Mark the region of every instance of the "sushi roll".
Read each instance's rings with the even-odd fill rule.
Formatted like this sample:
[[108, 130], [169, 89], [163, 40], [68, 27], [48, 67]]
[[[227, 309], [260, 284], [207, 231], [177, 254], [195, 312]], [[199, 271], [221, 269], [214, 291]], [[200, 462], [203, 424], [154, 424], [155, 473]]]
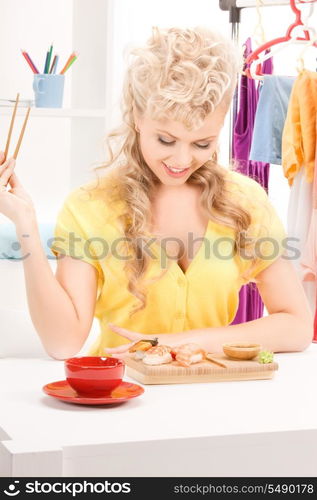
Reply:
[[142, 360], [144, 364], [151, 365], [157, 365], [169, 363], [173, 360], [171, 353], [171, 347], [163, 345], [159, 345], [161, 346], [156, 346], [146, 351], [145, 355]]
[[182, 366], [187, 367], [192, 364], [200, 362], [205, 359], [205, 351], [198, 345], [193, 343], [183, 344], [184, 345], [177, 346], [172, 349], [172, 357]]

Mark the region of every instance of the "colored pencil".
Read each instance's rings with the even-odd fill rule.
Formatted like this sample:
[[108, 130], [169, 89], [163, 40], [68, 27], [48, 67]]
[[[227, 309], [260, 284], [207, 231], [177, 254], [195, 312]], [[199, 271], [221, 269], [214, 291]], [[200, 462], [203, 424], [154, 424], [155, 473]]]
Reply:
[[43, 72], [44, 74], [47, 73], [47, 65], [49, 54], [48, 50], [46, 54], [45, 64]]
[[46, 72], [49, 73], [50, 64], [52, 55], [53, 48], [53, 44], [51, 44], [49, 51], [48, 59], [47, 61], [47, 65]]
[[53, 59], [53, 61], [51, 67], [49, 71], [50, 74], [52, 74], [54, 67], [56, 63], [56, 61], [58, 58], [58, 57], [56, 54]]
[[53, 74], [55, 74], [57, 69], [57, 65], [59, 60], [59, 56], [57, 55], [56, 55], [55, 63], [52, 69]]
[[73, 57], [77, 56], [76, 55], [74, 51], [69, 57], [65, 65], [60, 73], [61, 74], [63, 74], [66, 70], [70, 62], [73, 58]]
[[77, 58], [77, 56], [75, 56], [69, 63], [65, 69], [64, 72], [64, 74], [75, 61]]
[[15, 105], [14, 108], [11, 119], [9, 131], [5, 148], [4, 157], [4, 162], [7, 158], [9, 148], [12, 132], [15, 119], [17, 108], [19, 100], [19, 92], [16, 97]]
[[21, 49], [22, 54], [31, 68], [34, 74], [35, 73], [39, 73], [38, 69], [37, 69], [27, 52]]

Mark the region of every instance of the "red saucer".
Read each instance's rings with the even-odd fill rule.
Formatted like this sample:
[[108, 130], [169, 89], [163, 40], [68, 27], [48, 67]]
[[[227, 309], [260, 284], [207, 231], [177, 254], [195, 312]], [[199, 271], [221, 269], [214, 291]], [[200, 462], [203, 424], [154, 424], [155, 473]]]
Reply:
[[122, 381], [120, 385], [113, 390], [110, 394], [104, 397], [87, 397], [79, 396], [75, 390], [71, 388], [66, 379], [61, 381], [53, 382], [45, 385], [42, 389], [46, 394], [67, 402], [90, 405], [101, 405], [121, 403], [140, 395], [145, 391], [142, 387], [136, 384]]

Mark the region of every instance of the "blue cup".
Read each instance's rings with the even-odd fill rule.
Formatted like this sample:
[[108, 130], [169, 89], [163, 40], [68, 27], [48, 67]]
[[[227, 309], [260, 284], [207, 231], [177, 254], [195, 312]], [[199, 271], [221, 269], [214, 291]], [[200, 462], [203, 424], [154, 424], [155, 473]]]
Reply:
[[63, 101], [63, 95], [64, 87], [65, 75], [57, 74], [34, 74], [33, 87], [34, 92], [35, 96], [35, 107], [56, 108], [62, 107]]

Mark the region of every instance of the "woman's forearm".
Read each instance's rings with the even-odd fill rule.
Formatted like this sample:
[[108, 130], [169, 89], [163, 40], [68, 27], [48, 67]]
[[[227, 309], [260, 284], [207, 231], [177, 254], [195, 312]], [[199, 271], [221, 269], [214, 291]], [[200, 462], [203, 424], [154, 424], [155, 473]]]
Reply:
[[313, 337], [313, 320], [309, 323], [294, 315], [282, 312], [273, 314], [255, 320], [244, 323], [222, 327], [196, 329], [174, 334], [169, 334], [159, 335], [159, 342], [172, 346], [183, 343], [192, 342], [199, 344], [203, 348], [211, 352], [221, 352], [223, 343], [244, 342], [261, 344], [263, 348], [275, 352], [283, 352], [302, 351], [310, 345]]
[[26, 218], [19, 221], [16, 225], [17, 236], [21, 247], [28, 304], [32, 321], [46, 351], [53, 357], [67, 357], [67, 350], [71, 353], [80, 350], [81, 336], [79, 319], [72, 301], [53, 273], [43, 249], [35, 216], [30, 215]]

